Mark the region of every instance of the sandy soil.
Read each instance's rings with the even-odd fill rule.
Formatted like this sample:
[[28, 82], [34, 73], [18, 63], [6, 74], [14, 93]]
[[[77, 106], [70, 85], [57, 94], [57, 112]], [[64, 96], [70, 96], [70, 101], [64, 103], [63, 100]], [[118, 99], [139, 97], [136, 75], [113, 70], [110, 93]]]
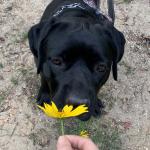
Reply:
[[[34, 98], [33, 97], [36, 93], [38, 85], [36, 71], [34, 65], [33, 58], [29, 49], [27, 38], [27, 32], [32, 25], [36, 24], [50, 0], [0, 0], [0, 150], [54, 150], [58, 135], [54, 120], [50, 119], [49, 120], [43, 115], [39, 111], [36, 107]], [[121, 0], [116, 0], [116, 26], [125, 34], [127, 41], [125, 53], [123, 60], [119, 63], [118, 70], [119, 77], [118, 82], [114, 82], [111, 75], [107, 83], [100, 92], [99, 96], [104, 100], [107, 105], [106, 109], [108, 118], [112, 119], [117, 126], [122, 129], [121, 140], [122, 138], [122, 149], [127, 150], [150, 150], [150, 16], [149, 18], [150, 10], [150, 5], [149, 0], [134, 0], [129, 3], [122, 2]]]

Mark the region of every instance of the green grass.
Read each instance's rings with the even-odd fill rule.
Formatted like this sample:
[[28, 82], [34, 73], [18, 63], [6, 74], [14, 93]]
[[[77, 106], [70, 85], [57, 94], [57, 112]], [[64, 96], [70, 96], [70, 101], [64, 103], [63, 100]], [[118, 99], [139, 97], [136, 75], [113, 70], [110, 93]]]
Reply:
[[134, 0], [122, 0], [126, 3], [129, 3]]
[[[120, 134], [117, 128], [112, 126], [111, 124], [112, 123], [101, 118], [99, 119], [95, 119], [93, 118], [88, 121], [84, 122], [77, 119], [69, 119], [65, 120], [65, 134], [81, 135], [80, 134], [80, 133], [82, 130], [86, 130], [89, 132], [90, 136], [91, 139], [99, 146], [100, 150], [121, 150], [121, 145]], [[57, 122], [57, 125], [59, 130], [59, 134], [61, 134], [60, 129], [60, 122]]]
[[0, 91], [0, 106], [2, 103], [6, 98], [8, 94], [8, 90], [9, 92], [8, 88], [6, 91]]
[[106, 127], [106, 125], [103, 126], [103, 125], [98, 126], [100, 127], [96, 129], [95, 132], [95, 133], [92, 138], [94, 142], [98, 144], [100, 149], [103, 150], [120, 150], [121, 148], [121, 141], [119, 135], [119, 131], [116, 129], [114, 127], [113, 129], [109, 123]]
[[14, 85], [18, 85], [19, 81], [18, 83], [18, 78], [14, 77], [13, 78], [12, 76], [11, 81]]
[[20, 71], [22, 75], [26, 76], [29, 71], [28, 69], [20, 68], [19, 71]]
[[46, 133], [48, 132], [46, 129], [42, 128], [38, 129], [37, 129], [35, 133], [31, 133], [29, 136], [29, 139], [32, 140], [34, 145], [38, 144], [39, 145], [42, 147], [44, 147], [48, 145], [49, 145], [51, 138], [50, 140], [50, 135]]
[[0, 63], [0, 69], [4, 68], [4, 67], [2, 63]]
[[84, 122], [77, 119], [67, 119], [69, 120], [65, 121], [65, 133], [69, 134], [80, 135], [80, 132], [83, 130], [88, 130], [89, 129], [88, 124]]
[[117, 99], [115, 97], [114, 98], [112, 94], [103, 92], [104, 91], [101, 91], [98, 96], [99, 98], [103, 100], [104, 105], [107, 110], [113, 109], [112, 108], [114, 105]]
[[0, 94], [0, 104], [4, 101], [5, 97], [3, 94]]
[[14, 44], [22, 42], [22, 43], [26, 41], [28, 38], [28, 32], [24, 32], [20, 33], [12, 38], [12, 43]]
[[34, 145], [36, 144], [37, 138], [36, 134], [35, 133], [31, 133], [29, 136], [29, 139], [32, 140]]
[[127, 63], [123, 61], [119, 64], [122, 65], [126, 68], [126, 75], [128, 75], [134, 73], [134, 70], [136, 69], [133, 68]]
[[28, 38], [28, 32], [23, 32], [21, 36], [21, 41], [23, 42], [27, 40]]

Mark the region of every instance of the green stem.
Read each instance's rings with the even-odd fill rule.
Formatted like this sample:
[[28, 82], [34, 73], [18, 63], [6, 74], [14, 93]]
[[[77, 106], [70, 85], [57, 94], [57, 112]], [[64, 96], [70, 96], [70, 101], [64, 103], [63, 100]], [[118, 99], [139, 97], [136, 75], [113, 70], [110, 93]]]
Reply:
[[66, 134], [64, 132], [64, 119], [61, 119], [61, 131], [62, 135]]

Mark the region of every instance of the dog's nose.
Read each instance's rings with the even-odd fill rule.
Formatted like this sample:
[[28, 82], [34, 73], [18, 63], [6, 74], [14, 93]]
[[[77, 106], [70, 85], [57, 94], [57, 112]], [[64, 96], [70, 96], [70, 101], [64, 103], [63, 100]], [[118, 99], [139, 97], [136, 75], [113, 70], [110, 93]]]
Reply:
[[69, 96], [67, 103], [76, 107], [77, 106], [85, 104], [88, 108], [90, 105], [90, 100], [85, 98], [80, 98], [76, 96], [71, 96], [70, 98]]

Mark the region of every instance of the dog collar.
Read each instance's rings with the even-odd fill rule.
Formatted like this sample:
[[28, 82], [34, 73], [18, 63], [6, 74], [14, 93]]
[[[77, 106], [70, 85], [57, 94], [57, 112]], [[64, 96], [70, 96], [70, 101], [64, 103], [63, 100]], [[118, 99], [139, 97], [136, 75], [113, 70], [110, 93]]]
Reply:
[[[69, 4], [59, 7], [61, 8], [57, 10], [53, 15], [53, 17], [57, 17], [58, 16], [66, 9], [71, 9], [78, 8], [83, 10], [87, 9], [82, 5], [80, 4], [82, 3], [71, 3], [73, 4]], [[93, 0], [83, 0], [83, 2], [93, 9], [95, 10], [96, 15], [99, 15], [97, 16], [101, 15], [105, 16], [111, 23], [112, 21], [112, 20], [109, 16], [104, 13], [99, 9], [97, 9], [95, 4]]]
[[91, 7], [91, 8], [95, 9], [96, 14], [98, 15], [102, 14], [103, 15], [111, 22], [112, 22], [112, 19], [107, 15], [99, 9], [97, 8], [95, 3], [94, 0], [83, 0], [84, 2], [85, 3]]
[[84, 2], [85, 3], [91, 7], [95, 9], [96, 9], [96, 6], [93, 0], [83, 0]]
[[86, 9], [79, 3], [73, 3], [71, 4], [66, 5], [62, 6], [61, 7], [61, 8], [52, 15], [55, 17], [62, 13], [64, 9], [71, 9], [75, 8]]

